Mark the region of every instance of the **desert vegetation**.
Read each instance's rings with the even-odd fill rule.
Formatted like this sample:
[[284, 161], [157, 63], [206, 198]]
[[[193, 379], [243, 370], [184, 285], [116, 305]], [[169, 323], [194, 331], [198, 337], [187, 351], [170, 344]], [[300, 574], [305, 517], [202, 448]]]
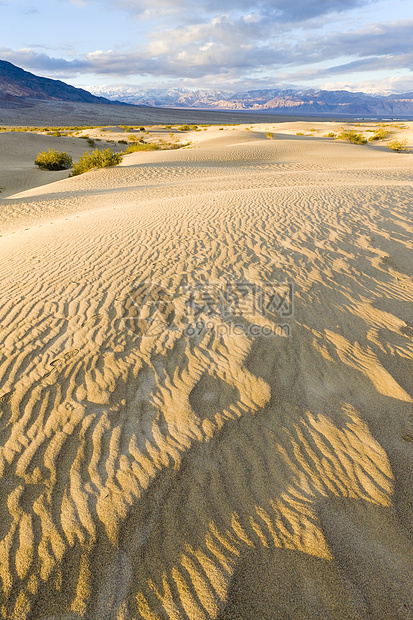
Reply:
[[380, 141], [386, 138], [390, 135], [391, 132], [384, 127], [386, 126], [383, 126], [378, 129], [374, 131], [373, 135], [368, 138], [369, 143], [370, 142], [375, 141]]
[[407, 146], [407, 139], [401, 140], [394, 139], [389, 143], [387, 145], [388, 148], [396, 152], [410, 152]]
[[72, 157], [65, 152], [59, 152], [53, 149], [48, 149], [48, 151], [43, 151], [38, 153], [34, 163], [38, 167], [43, 170], [56, 171], [63, 170], [71, 168], [72, 164]]
[[124, 154], [128, 154], [141, 151], [145, 151], [160, 150], [161, 147], [158, 144], [154, 143], [142, 143], [139, 142], [131, 144], [125, 149]]
[[110, 148], [102, 150], [96, 149], [91, 153], [87, 151], [80, 158], [78, 162], [73, 165], [73, 170], [69, 176], [76, 176], [96, 168], [102, 168], [115, 166], [121, 163], [123, 157], [123, 153], [114, 153]]
[[363, 144], [367, 143], [367, 140], [361, 132], [357, 132], [356, 130], [344, 130], [339, 134], [337, 135], [337, 139], [344, 140], [348, 141], [355, 144]]

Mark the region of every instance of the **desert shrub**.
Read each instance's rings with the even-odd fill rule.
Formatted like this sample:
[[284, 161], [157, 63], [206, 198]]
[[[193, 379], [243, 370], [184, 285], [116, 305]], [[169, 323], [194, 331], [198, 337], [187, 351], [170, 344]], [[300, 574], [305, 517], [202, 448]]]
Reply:
[[393, 141], [387, 144], [387, 147], [392, 150], [396, 152], [409, 152], [409, 150], [407, 147], [407, 139], [401, 140], [394, 139]]
[[375, 141], [382, 140], [389, 136], [390, 135], [390, 131], [386, 130], [384, 126], [379, 129], [374, 131], [373, 136], [370, 136], [368, 140], [370, 142]]
[[264, 135], [269, 139], [274, 139], [274, 137], [273, 133], [269, 132], [268, 132]]
[[62, 135], [62, 133], [61, 132], [56, 130], [57, 131], [49, 131], [48, 130], [47, 135], [51, 135], [57, 137], [61, 137]]
[[332, 131], [328, 133], [327, 136], [327, 137], [334, 138], [335, 138], [336, 135], [334, 131], [333, 133]]
[[127, 140], [121, 139], [122, 140], [118, 140], [118, 144], [128, 144]]
[[170, 125], [165, 125], [165, 129], [170, 129], [173, 127]]
[[96, 146], [95, 140], [89, 137], [88, 139], [87, 137], [87, 142], [89, 146], [93, 148], [94, 147]]
[[92, 169], [116, 166], [121, 163], [123, 156], [121, 153], [114, 153], [110, 148], [103, 150], [99, 150], [97, 149], [91, 153], [88, 151], [81, 156], [78, 162], [74, 164], [72, 172], [70, 176], [75, 176], [86, 172]]
[[144, 126], [140, 126], [139, 129], [141, 132], [144, 131], [145, 131], [145, 127]]
[[134, 144], [130, 144], [124, 152], [126, 154], [134, 153], [135, 152], [144, 151], [159, 150], [160, 146], [158, 144], [152, 143], [136, 143]]
[[48, 151], [43, 151], [38, 153], [34, 163], [38, 167], [43, 170], [56, 171], [68, 169], [72, 166], [72, 157], [64, 152], [58, 152], [53, 149], [48, 149]]
[[190, 126], [186, 124], [184, 125], [183, 125], [179, 127], [178, 128], [179, 131], [186, 131], [190, 130]]
[[5, 189], [5, 187], [4, 186], [0, 186], [0, 193], [4, 191]]
[[198, 126], [196, 125], [192, 125], [189, 127], [193, 130], [197, 130], [198, 128]]
[[302, 131], [299, 131], [295, 133], [297, 134], [295, 135], [299, 136], [303, 136], [306, 134]]
[[367, 143], [367, 139], [364, 137], [362, 133], [358, 133], [354, 130], [345, 130], [343, 131], [337, 135], [337, 139], [347, 140], [348, 141], [357, 144], [363, 144]]

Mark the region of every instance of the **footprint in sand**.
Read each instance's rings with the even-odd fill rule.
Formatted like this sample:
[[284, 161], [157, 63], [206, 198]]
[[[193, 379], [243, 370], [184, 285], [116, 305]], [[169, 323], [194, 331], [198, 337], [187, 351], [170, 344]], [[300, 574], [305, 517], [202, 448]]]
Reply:
[[68, 351], [61, 357], [55, 359], [48, 365], [52, 366], [52, 370], [47, 373], [43, 378], [49, 378], [58, 371], [63, 368], [64, 364], [68, 361], [74, 357], [79, 353], [79, 349], [74, 349]]
[[0, 408], [4, 405], [8, 404], [10, 403], [13, 392], [8, 392], [0, 396]]

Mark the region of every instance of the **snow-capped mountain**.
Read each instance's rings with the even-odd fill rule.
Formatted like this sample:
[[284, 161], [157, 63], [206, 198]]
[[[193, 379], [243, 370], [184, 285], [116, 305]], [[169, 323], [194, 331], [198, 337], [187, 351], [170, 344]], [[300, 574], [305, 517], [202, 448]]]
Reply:
[[142, 105], [156, 107], [189, 108], [223, 110], [232, 110], [266, 112], [277, 112], [296, 115], [305, 114], [392, 117], [413, 117], [413, 93], [384, 95], [368, 94], [362, 92], [315, 90], [271, 89], [231, 92], [220, 90], [195, 90], [173, 88], [169, 89], [143, 89], [131, 86], [107, 88], [103, 86], [88, 89], [94, 94], [110, 99], [136, 105]]

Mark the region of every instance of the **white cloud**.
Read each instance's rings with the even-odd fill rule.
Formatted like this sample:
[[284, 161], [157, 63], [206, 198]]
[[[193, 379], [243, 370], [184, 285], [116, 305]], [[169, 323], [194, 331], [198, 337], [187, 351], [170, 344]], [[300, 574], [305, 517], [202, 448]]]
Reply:
[[[0, 48], [0, 56], [28, 69], [54, 77], [64, 78], [72, 75], [92, 74], [113, 79], [145, 76], [152, 80], [186, 80], [187, 85], [201, 86], [203, 81], [209, 85], [221, 84], [230, 89], [256, 83], [257, 88], [279, 84], [280, 80], [290, 83], [314, 82], [319, 84], [328, 79], [330, 83], [351, 83], [347, 76], [355, 74], [358, 82], [368, 83], [372, 72], [409, 72], [413, 65], [413, 19], [364, 25], [348, 28], [344, 19], [336, 21], [334, 33], [330, 22], [326, 27], [327, 17], [336, 12], [367, 4], [365, 0], [298, 0], [294, 3], [289, 0], [257, 1], [252, 10], [250, 0], [207, 0], [195, 5], [186, 0], [158, 0], [154, 3], [147, 0], [81, 0], [86, 4], [126, 11], [137, 15], [153, 10], [163, 19], [158, 19], [135, 47], [108, 45], [108, 49], [99, 49], [71, 58], [57, 58], [30, 48], [15, 50]], [[403, 81], [390, 81], [392, 85], [407, 83], [408, 77]], [[366, 81], [359, 76], [366, 73]]]

